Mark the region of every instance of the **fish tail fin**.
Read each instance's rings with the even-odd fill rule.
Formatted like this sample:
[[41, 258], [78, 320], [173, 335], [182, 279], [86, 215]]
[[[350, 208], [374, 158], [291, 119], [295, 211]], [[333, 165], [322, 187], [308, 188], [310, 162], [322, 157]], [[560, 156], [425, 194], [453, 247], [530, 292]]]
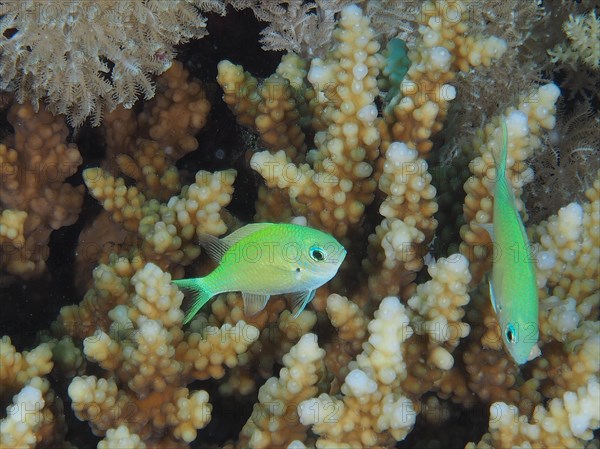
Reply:
[[496, 179], [499, 179], [505, 175], [507, 155], [508, 149], [508, 132], [506, 122], [503, 116], [501, 119], [502, 139], [502, 145], [499, 152], [492, 150], [492, 155], [496, 168]]
[[198, 312], [214, 295], [210, 288], [206, 284], [203, 278], [193, 278], [189, 279], [172, 280], [172, 281], [179, 289], [194, 293], [189, 299], [184, 300], [184, 304], [182, 308], [185, 310], [185, 315], [183, 324], [187, 324]]

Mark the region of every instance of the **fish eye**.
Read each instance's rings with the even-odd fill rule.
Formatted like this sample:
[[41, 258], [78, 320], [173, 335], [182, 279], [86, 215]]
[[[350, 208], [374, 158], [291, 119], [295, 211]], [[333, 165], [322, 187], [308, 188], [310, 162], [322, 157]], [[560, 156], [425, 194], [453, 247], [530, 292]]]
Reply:
[[513, 324], [508, 324], [506, 331], [506, 337], [508, 341], [512, 344], [514, 344], [516, 341], [516, 332], [514, 327]]
[[324, 261], [326, 257], [326, 253], [324, 249], [320, 247], [316, 246], [314, 246], [309, 249], [309, 254], [312, 259], [318, 262]]

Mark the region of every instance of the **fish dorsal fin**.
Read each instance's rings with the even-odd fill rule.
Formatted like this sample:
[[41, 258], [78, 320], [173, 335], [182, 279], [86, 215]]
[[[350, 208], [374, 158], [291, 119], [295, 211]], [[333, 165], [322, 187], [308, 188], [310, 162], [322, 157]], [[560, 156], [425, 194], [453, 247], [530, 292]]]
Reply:
[[268, 226], [273, 225], [270, 223], [255, 223], [246, 225], [221, 239], [218, 238], [209, 234], [201, 234], [198, 238], [199, 243], [206, 251], [215, 262], [220, 263], [226, 253], [230, 247], [244, 238]]
[[310, 290], [304, 291], [294, 293], [290, 295], [292, 303], [292, 308], [293, 318], [296, 318], [305, 308], [308, 303], [314, 298], [316, 290]]
[[220, 240], [225, 243], [229, 248], [246, 237], [252, 234], [265, 228], [274, 225], [271, 223], [252, 223], [244, 226], [240, 228]]
[[265, 308], [268, 301], [271, 295], [255, 294], [242, 292], [243, 299], [244, 303], [244, 311], [246, 315], [250, 317], [254, 316], [260, 312]]
[[230, 247], [225, 241], [209, 234], [201, 234], [198, 238], [199, 243], [206, 251], [209, 255], [215, 262], [220, 263], [224, 255]]

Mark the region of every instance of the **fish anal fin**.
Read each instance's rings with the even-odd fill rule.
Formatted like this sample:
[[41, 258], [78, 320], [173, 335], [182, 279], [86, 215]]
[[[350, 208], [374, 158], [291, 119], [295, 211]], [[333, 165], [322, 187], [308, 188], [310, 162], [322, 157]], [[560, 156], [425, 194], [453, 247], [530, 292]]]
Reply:
[[251, 317], [256, 315], [264, 309], [271, 295], [255, 294], [243, 292], [242, 293], [244, 304], [244, 311], [247, 316]]
[[230, 246], [223, 240], [209, 234], [201, 234], [198, 238], [199, 243], [205, 250], [209, 255], [215, 262], [220, 263]]
[[308, 290], [306, 291], [297, 292], [289, 295], [292, 303], [292, 309], [293, 317], [296, 318], [305, 308], [308, 303], [314, 298], [316, 290]]
[[265, 228], [274, 225], [271, 223], [252, 223], [244, 226], [240, 228], [220, 240], [225, 243], [229, 247], [233, 246], [236, 243], [248, 236], [252, 234]]

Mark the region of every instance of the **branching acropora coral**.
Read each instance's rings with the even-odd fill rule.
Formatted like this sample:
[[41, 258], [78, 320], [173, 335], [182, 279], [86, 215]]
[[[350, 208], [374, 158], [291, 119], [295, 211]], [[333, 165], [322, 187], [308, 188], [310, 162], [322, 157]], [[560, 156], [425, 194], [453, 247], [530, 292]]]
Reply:
[[0, 240], [3, 254], [0, 260], [0, 269], [11, 275], [23, 278], [37, 277], [45, 271], [50, 233], [55, 229], [72, 224], [77, 220], [83, 200], [83, 186], [75, 187], [65, 182], [66, 178], [74, 174], [83, 160], [76, 144], [66, 143], [69, 130], [62, 117], [53, 115], [44, 108], [36, 113], [32, 105], [14, 105], [9, 110], [8, 119], [14, 129], [14, 135], [9, 136], [4, 143], [0, 143], [0, 173], [2, 180], [0, 187]]
[[[200, 249], [195, 240], [201, 232], [219, 236], [227, 231], [225, 206], [229, 204], [236, 175], [235, 169], [212, 173], [202, 170], [196, 173], [194, 183], [182, 187], [179, 170], [174, 166], [177, 160], [198, 147], [198, 141], [194, 136], [206, 122], [210, 107], [202, 84], [192, 78], [179, 62], [157, 80], [161, 92], [146, 105], [138, 116], [120, 107], [108, 116], [104, 126], [108, 145], [108, 155], [102, 166], [84, 170], [83, 177], [91, 195], [100, 201], [113, 223], [108, 226], [104, 239], [118, 242], [120, 254], [128, 258], [131, 251], [142, 255], [145, 261], [151, 261], [181, 277], [184, 268], [200, 255]], [[85, 238], [101, 231], [97, 227], [107, 228], [108, 217], [101, 215], [90, 231], [82, 236], [82, 253], [91, 242]], [[110, 254], [100, 253], [99, 261], [106, 262]], [[127, 182], [127, 177], [134, 181], [132, 185]], [[120, 170], [124, 177], [116, 175]]]
[[[256, 329], [242, 321], [233, 326], [226, 324], [219, 328], [204, 325], [199, 332], [182, 332], [181, 327], [183, 314], [180, 308], [183, 295], [171, 282], [170, 275], [161, 271], [158, 266], [148, 263], [131, 278], [133, 290], [126, 305], [119, 305], [109, 312], [111, 323], [108, 333], [100, 329], [94, 335], [84, 339], [84, 352], [89, 361], [97, 363], [111, 374], [105, 378], [92, 375], [75, 377], [68, 388], [74, 411], [79, 419], [89, 421], [93, 432], [111, 438], [109, 431], [125, 424], [130, 431], [143, 437], [145, 442], [154, 441], [175, 444], [180, 441], [189, 443], [196, 438], [196, 432], [210, 421], [211, 408], [207, 392], [200, 390], [192, 392], [185, 386], [195, 379], [220, 378], [224, 375], [223, 365], [233, 368], [240, 362], [239, 357], [258, 336]], [[128, 416], [133, 411], [135, 418]]]
[[273, 447], [283, 447], [298, 439], [303, 440], [306, 432], [305, 422], [300, 423], [301, 418], [296, 411], [296, 407], [301, 401], [315, 396], [319, 390], [319, 384], [326, 380], [326, 373], [323, 361], [325, 351], [317, 346], [317, 336], [309, 333], [304, 335], [283, 359], [283, 367], [280, 372], [279, 378], [272, 377], [259, 389], [258, 398], [259, 402], [255, 405], [252, 415], [241, 431], [239, 447], [247, 447], [255, 449], [267, 449]]
[[[374, 124], [378, 112], [374, 103], [378, 91], [376, 78], [382, 66], [382, 60], [378, 54], [379, 46], [366, 18], [358, 7], [352, 6], [343, 9], [337, 29], [334, 33], [335, 44], [325, 59], [313, 59], [311, 68], [307, 76], [314, 92], [312, 109], [320, 111], [320, 123], [315, 136], [316, 149], [305, 156], [306, 162], [298, 166], [292, 163], [298, 148], [289, 154], [282, 149], [274, 154], [263, 152], [254, 155], [251, 164], [265, 179], [269, 188], [278, 188], [286, 191], [295, 214], [307, 216], [310, 224], [328, 231], [338, 237], [344, 237], [348, 232], [349, 227], [356, 229], [366, 206], [372, 202], [376, 184], [370, 177], [374, 160], [378, 156], [379, 133]], [[236, 104], [232, 104], [228, 97], [241, 88], [240, 83], [249, 78], [238, 68], [230, 64], [221, 63], [219, 80], [225, 91], [225, 99], [239, 116], [240, 123], [253, 125], [250, 105], [253, 101], [252, 90], [243, 91], [243, 96], [235, 96]], [[290, 142], [296, 141], [297, 127], [290, 127]], [[333, 82], [341, 84], [336, 91], [328, 91], [327, 86]], [[284, 96], [289, 90], [283, 84], [280, 89]], [[292, 109], [296, 103], [292, 96], [288, 101]], [[294, 116], [299, 119], [300, 115], [297, 111]]]
[[341, 395], [334, 396], [324, 393], [317, 397], [300, 403], [298, 411], [302, 424], [312, 425], [312, 429], [319, 437], [316, 443], [318, 447], [339, 447], [340, 444], [355, 447], [385, 446], [404, 439], [414, 424], [416, 415], [412, 402], [403, 395], [401, 383], [406, 373], [405, 365], [402, 355], [403, 344], [412, 334], [404, 308], [395, 297], [387, 297], [382, 301], [374, 319], [368, 325], [370, 337], [363, 345], [363, 350], [350, 365], [351, 370], [346, 377], [341, 389]]
[[[502, 145], [499, 118], [495, 117], [478, 134], [474, 145], [479, 154], [469, 165], [472, 175], [463, 186], [467, 195], [465, 199], [464, 212], [466, 224], [461, 229], [462, 242], [460, 251], [470, 259], [474, 282], [479, 282], [484, 272], [489, 268], [492, 245], [490, 235], [479, 225], [492, 223], [493, 215], [493, 207], [492, 194], [495, 176], [495, 169], [490, 146], [498, 148]], [[560, 92], [556, 85], [548, 84], [522, 97], [516, 109], [524, 113], [527, 118], [527, 123], [523, 124], [519, 121], [513, 121], [514, 127], [509, 127], [508, 132], [510, 136], [506, 168], [506, 177], [514, 191], [517, 208], [526, 222], [527, 218], [520, 196], [524, 185], [533, 180], [533, 173], [526, 163], [527, 159], [532, 156], [541, 146], [540, 135], [544, 129], [552, 129], [555, 124], [555, 104]]]
[[[437, 227], [437, 220], [433, 217], [437, 211], [436, 190], [431, 183], [432, 178], [428, 171], [428, 163], [420, 158], [417, 151], [400, 142], [390, 144], [383, 159], [383, 170], [379, 182], [379, 189], [387, 195], [379, 208], [379, 212], [384, 218], [376, 228], [375, 233], [369, 236], [368, 258], [363, 261], [363, 266], [369, 275], [368, 284], [371, 294], [381, 297], [392, 294], [398, 294], [413, 282], [415, 275], [423, 266], [423, 257]], [[403, 296], [409, 296], [404, 292]]]
[[448, 371], [454, 363], [451, 353], [458, 345], [461, 338], [465, 338], [469, 334], [470, 326], [466, 323], [461, 321], [464, 315], [464, 308], [469, 302], [468, 290], [471, 277], [468, 268], [468, 260], [458, 253], [447, 258], [441, 258], [429, 266], [428, 271], [432, 279], [425, 283], [417, 286], [416, 294], [408, 300], [409, 312], [411, 319], [411, 324], [417, 334], [429, 336], [429, 361], [439, 368]]
[[481, 449], [530, 446], [536, 444], [543, 448], [563, 447], [570, 448], [583, 447], [584, 441], [593, 439], [592, 431], [600, 425], [600, 410], [597, 406], [600, 400], [600, 384], [596, 381], [592, 381], [587, 385], [577, 390], [568, 392], [560, 399], [554, 399], [548, 403], [548, 407], [538, 405], [534, 411], [531, 421], [525, 416], [520, 415], [517, 407], [501, 402], [493, 403], [490, 410], [490, 433], [485, 434], [478, 444], [468, 444], [465, 449]]
[[494, 36], [469, 35], [467, 20], [469, 10], [464, 2], [451, 0], [422, 2], [418, 16], [418, 43], [408, 54], [411, 64], [407, 73], [400, 85], [400, 92], [386, 107], [384, 117], [390, 131], [383, 135], [383, 150], [393, 141], [403, 142], [415, 149], [422, 155], [427, 155], [432, 147], [431, 135], [441, 130], [451, 101], [456, 97], [456, 88], [450, 84], [459, 71], [466, 72], [472, 67], [491, 65], [493, 61], [501, 57], [508, 47], [505, 41]]
[[1, 337], [0, 342], [0, 401], [7, 404], [6, 413], [0, 421], [0, 447], [8, 449], [32, 449], [36, 447], [58, 447], [64, 444], [64, 436], [66, 432], [62, 400], [58, 397], [50, 386], [50, 382], [46, 377], [50, 372], [54, 365], [52, 358], [52, 345], [44, 342], [31, 351], [17, 352], [9, 337]]

